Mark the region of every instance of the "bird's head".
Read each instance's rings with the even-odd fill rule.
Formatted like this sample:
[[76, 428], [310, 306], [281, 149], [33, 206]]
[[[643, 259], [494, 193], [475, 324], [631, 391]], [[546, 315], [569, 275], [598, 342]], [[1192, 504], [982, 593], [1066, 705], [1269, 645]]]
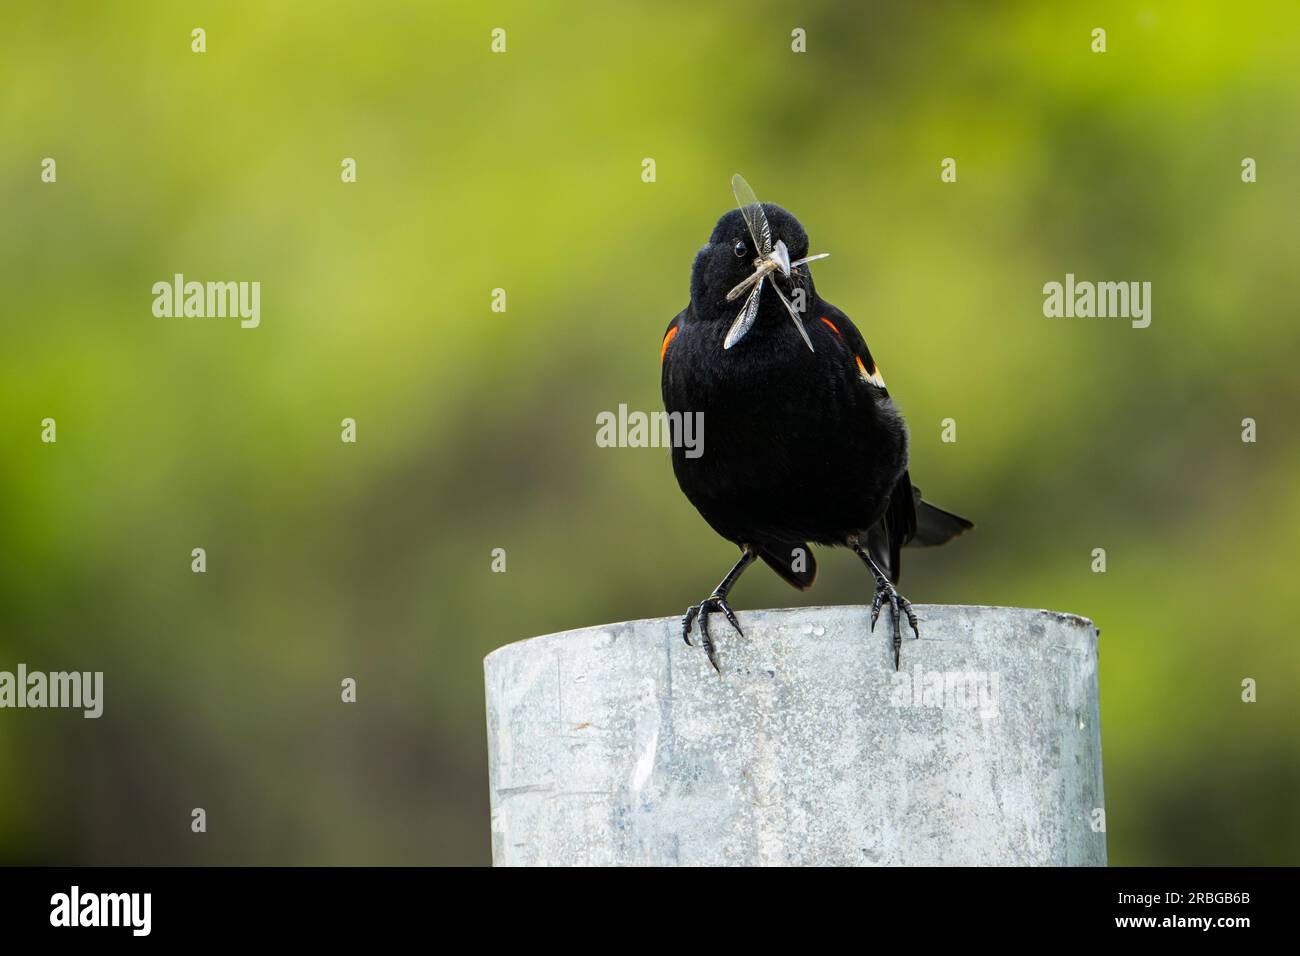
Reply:
[[[696, 313], [704, 319], [726, 319], [730, 326], [723, 348], [732, 348], [751, 328], [765, 299], [769, 304], [763, 309], [789, 313], [811, 350], [811, 345], [791, 300], [804, 305], [813, 292], [808, 263], [825, 255], [808, 257], [808, 235], [796, 217], [778, 205], [757, 202], [745, 181], [737, 175], [732, 182], [740, 207], [725, 213], [717, 222], [705, 246], [696, 255], [692, 271], [691, 296]], [[774, 296], [764, 288], [773, 285]]]

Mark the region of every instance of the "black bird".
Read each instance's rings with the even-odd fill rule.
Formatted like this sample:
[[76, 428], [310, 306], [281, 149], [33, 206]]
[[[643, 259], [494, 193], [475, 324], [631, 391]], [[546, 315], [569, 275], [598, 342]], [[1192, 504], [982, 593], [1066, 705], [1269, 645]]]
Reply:
[[682, 623], [685, 643], [698, 617], [701, 641], [715, 670], [720, 669], [708, 625], [709, 614], [720, 609], [738, 633], [742, 630], [726, 598], [743, 571], [759, 557], [792, 586], [805, 591], [815, 582], [816, 564], [807, 543], [850, 547], [866, 564], [874, 577], [871, 630], [886, 600], [892, 609], [894, 663], [899, 666], [902, 615], [919, 639], [916, 615], [895, 588], [901, 569], [900, 550], [905, 544], [940, 545], [974, 526], [970, 521], [926, 503], [908, 477], [908, 432], [861, 333], [844, 312], [817, 295], [809, 267], [808, 238], [799, 220], [778, 205], [759, 203], [744, 180], [736, 175], [732, 184], [740, 207], [723, 215], [693, 263], [689, 304], [669, 324], [661, 344], [661, 387], [668, 413], [702, 413], [706, 439], [702, 455], [690, 457], [680, 441], [674, 441], [672, 465], [682, 491], [717, 533], [741, 547], [741, 557], [707, 599], [687, 610]]

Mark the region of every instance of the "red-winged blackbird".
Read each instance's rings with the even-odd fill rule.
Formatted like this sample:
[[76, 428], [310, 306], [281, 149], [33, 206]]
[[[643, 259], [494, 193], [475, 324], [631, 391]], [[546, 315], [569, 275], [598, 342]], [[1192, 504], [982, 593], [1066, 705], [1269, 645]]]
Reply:
[[680, 488], [716, 533], [740, 546], [742, 556], [708, 598], [687, 610], [682, 623], [685, 642], [698, 616], [701, 641], [715, 670], [719, 665], [707, 623], [711, 612], [721, 610], [738, 633], [741, 628], [726, 598], [744, 569], [759, 557], [788, 583], [804, 591], [813, 585], [817, 568], [807, 542], [851, 548], [869, 567], [876, 583], [871, 613], [872, 631], [885, 600], [892, 608], [894, 663], [898, 668], [903, 614], [918, 638], [916, 614], [894, 587], [900, 572], [900, 550], [905, 544], [939, 545], [974, 526], [969, 521], [924, 502], [908, 477], [908, 432], [861, 334], [846, 314], [817, 295], [808, 266], [808, 238], [798, 219], [776, 204], [760, 204], [739, 175], [732, 180], [740, 207], [722, 216], [692, 265], [690, 304], [671, 321], [661, 345], [661, 390], [668, 413], [702, 414], [706, 440], [702, 455], [688, 456], [681, 442], [673, 442], [672, 463]]

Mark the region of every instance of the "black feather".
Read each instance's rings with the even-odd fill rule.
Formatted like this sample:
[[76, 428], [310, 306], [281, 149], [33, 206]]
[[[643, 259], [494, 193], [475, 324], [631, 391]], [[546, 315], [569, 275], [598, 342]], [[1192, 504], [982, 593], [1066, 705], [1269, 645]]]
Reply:
[[759, 555], [765, 563], [784, 580], [800, 591], [811, 589], [817, 574], [817, 564], [809, 546], [805, 541], [791, 544], [765, 545], [760, 548]]

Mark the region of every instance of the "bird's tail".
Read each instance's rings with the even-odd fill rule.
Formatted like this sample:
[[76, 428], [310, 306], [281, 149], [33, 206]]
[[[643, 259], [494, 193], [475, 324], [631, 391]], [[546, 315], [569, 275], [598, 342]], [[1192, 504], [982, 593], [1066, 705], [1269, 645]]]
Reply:
[[799, 590], [807, 590], [812, 587], [817, 573], [817, 566], [809, 545], [803, 542], [786, 544], [761, 546], [759, 556], [784, 580]]
[[914, 546], [934, 546], [941, 545], [974, 527], [974, 522], [940, 508], [920, 499], [918, 495], [915, 505], [916, 515], [916, 530], [909, 543]]

